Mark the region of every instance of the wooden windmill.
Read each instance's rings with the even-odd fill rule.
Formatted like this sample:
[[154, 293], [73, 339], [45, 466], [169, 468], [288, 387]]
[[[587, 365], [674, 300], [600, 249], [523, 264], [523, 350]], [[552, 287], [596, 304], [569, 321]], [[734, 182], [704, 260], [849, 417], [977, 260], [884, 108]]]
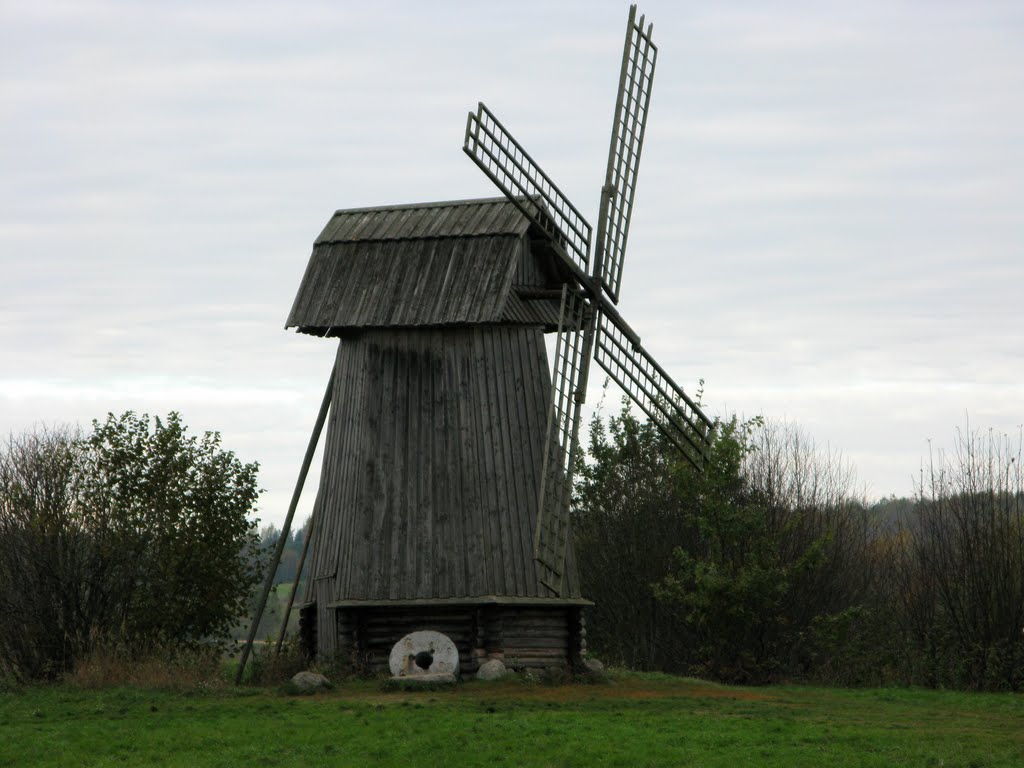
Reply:
[[[456, 642], [463, 671], [472, 671], [486, 658], [503, 658], [507, 665], [525, 667], [578, 662], [585, 651], [584, 610], [569, 527], [569, 505], [583, 400], [592, 357], [660, 427], [690, 462], [699, 467], [710, 443], [711, 422], [645, 349], [616, 310], [657, 50], [634, 5], [629, 14], [593, 258], [590, 225], [482, 102], [467, 122], [464, 150], [496, 184], [505, 197], [337, 211], [318, 238], [286, 325], [304, 333], [340, 338], [335, 367], [302, 474], [332, 401], [312, 535], [312, 557], [301, 621], [304, 646], [315, 655], [348, 657], [371, 669], [386, 665], [390, 648], [406, 633], [421, 629], [439, 630]], [[549, 368], [543, 334], [557, 332], [555, 359]]]

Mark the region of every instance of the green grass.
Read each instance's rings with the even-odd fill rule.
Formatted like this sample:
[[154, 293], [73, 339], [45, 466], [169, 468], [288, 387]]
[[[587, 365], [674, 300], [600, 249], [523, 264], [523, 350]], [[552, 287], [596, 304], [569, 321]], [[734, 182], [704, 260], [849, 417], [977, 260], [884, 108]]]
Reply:
[[0, 766], [322, 766], [687, 766], [961, 766], [975, 768], [1024, 765], [1024, 697], [892, 689], [850, 691], [802, 687], [734, 688], [664, 676], [619, 674], [611, 684], [551, 687], [511, 681], [464, 684], [451, 691], [383, 692], [376, 682], [343, 683], [327, 694], [293, 698], [268, 689], [199, 690], [189, 693], [125, 688], [86, 690], [69, 687], [38, 687], [0, 694]]

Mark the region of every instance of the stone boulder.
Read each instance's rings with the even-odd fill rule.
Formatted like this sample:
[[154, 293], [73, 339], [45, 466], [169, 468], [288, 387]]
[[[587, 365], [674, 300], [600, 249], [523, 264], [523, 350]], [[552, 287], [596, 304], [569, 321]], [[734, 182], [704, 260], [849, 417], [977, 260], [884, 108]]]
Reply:
[[491, 659], [481, 664], [476, 675], [477, 679], [490, 681], [499, 679], [507, 675], [507, 670], [503, 662], [497, 659]]
[[328, 679], [321, 674], [308, 671], [301, 671], [292, 677], [290, 683], [295, 692], [305, 694], [318, 692], [317, 691], [329, 689], [331, 685]]

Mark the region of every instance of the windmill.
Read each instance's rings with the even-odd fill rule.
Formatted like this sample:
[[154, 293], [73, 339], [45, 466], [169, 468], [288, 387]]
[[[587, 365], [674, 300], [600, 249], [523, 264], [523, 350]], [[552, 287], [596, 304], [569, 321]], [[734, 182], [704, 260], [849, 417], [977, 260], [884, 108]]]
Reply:
[[[586, 652], [584, 610], [589, 603], [580, 593], [569, 523], [569, 504], [590, 360], [594, 359], [695, 467], [700, 468], [711, 442], [712, 423], [643, 347], [617, 309], [657, 50], [634, 4], [628, 19], [596, 237], [589, 223], [483, 103], [468, 116], [463, 149], [503, 193], [504, 197], [337, 211], [318, 238], [286, 326], [340, 340], [335, 363], [285, 526], [287, 532], [321, 428], [329, 423], [312, 530], [312, 559], [301, 616], [302, 643], [311, 654], [348, 657], [367, 669], [383, 668], [393, 645], [409, 632], [426, 629], [442, 632], [455, 641], [463, 670], [472, 671], [488, 657], [522, 667], [578, 662]], [[557, 333], [553, 363], [549, 369], [543, 336]]]

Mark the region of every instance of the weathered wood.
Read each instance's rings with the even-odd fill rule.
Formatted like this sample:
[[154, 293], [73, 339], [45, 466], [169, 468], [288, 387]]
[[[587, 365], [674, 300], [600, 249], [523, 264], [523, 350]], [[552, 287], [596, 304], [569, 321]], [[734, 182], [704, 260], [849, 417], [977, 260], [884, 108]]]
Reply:
[[579, 641], [574, 635], [578, 622], [578, 608], [557, 606], [539, 608], [498, 605], [472, 606], [467, 604], [444, 606], [381, 605], [370, 607], [338, 607], [336, 623], [338, 658], [349, 658], [354, 667], [366, 671], [386, 670], [391, 649], [404, 636], [412, 631], [428, 629], [443, 633], [456, 644], [463, 672], [471, 674], [488, 658], [502, 659], [513, 668], [540, 668], [565, 665], [572, 660]]
[[506, 658], [526, 667], [565, 663], [575, 645], [567, 611], [584, 604], [570, 551], [567, 582], [571, 598], [555, 599], [537, 581], [531, 554], [541, 451], [538, 438], [548, 402], [547, 363], [540, 329], [496, 326], [446, 329], [368, 330], [348, 335], [339, 346], [335, 381], [339, 400], [347, 404], [331, 414], [319, 495], [325, 505], [314, 526], [315, 544], [307, 597], [317, 604], [319, 627], [337, 627], [316, 636], [320, 655], [351, 659], [358, 668], [382, 669], [395, 642], [414, 629], [433, 628], [454, 638], [467, 672], [487, 658]]
[[[318, 539], [310, 576], [332, 583], [314, 598], [331, 605], [343, 600], [401, 600], [519, 598], [548, 598], [551, 594], [538, 584], [532, 554], [540, 435], [531, 429], [542, 421], [548, 393], [542, 331], [530, 327], [478, 326], [446, 329], [373, 329], [348, 337], [339, 345], [336, 380], [338, 399], [346, 404], [330, 421], [320, 491], [323, 523], [315, 528]], [[573, 575], [566, 597], [579, 600], [578, 579]]]
[[[286, 325], [314, 335], [334, 334], [343, 328], [416, 326], [476, 322], [494, 322], [503, 318], [514, 275], [520, 270], [529, 222], [508, 200], [494, 199], [338, 211], [317, 240]], [[535, 276], [543, 269], [534, 265], [526, 270]]]
[[300, 608], [299, 630], [300, 646], [302, 653], [306, 656], [311, 658], [316, 655], [318, 646], [317, 637], [317, 620], [316, 606], [311, 603]]
[[[336, 398], [346, 406], [331, 412], [318, 497], [321, 508], [314, 523], [304, 612], [321, 656], [350, 657], [363, 666], [383, 664], [398, 631], [424, 628], [396, 618], [399, 612], [447, 629], [458, 638], [460, 652], [477, 663], [505, 641], [493, 637], [485, 606], [511, 601], [549, 601], [551, 593], [538, 582], [532, 552], [543, 425], [550, 387], [543, 333], [547, 322], [524, 310], [514, 322], [479, 297], [511, 297], [512, 283], [541, 290], [559, 276], [549, 253], [536, 259], [520, 215], [501, 205], [438, 206], [427, 213], [411, 207], [381, 215], [371, 211], [340, 215], [318, 242], [293, 311], [312, 321], [301, 330], [341, 336], [334, 379]], [[466, 606], [455, 621], [423, 614], [413, 608], [463, 600]], [[458, 265], [475, 258], [474, 290], [460, 289]], [[381, 308], [381, 285], [392, 293], [387, 302], [401, 304], [397, 297], [413, 296], [414, 314], [399, 307]], [[573, 572], [561, 606], [583, 602]], [[485, 310], [504, 325], [444, 325], [450, 321], [479, 322]], [[475, 227], [480, 236], [472, 242], [460, 242], [449, 233]], [[392, 618], [380, 623], [372, 603], [380, 603]], [[416, 278], [417, 268], [436, 276], [435, 283]], [[417, 241], [414, 234], [432, 229], [439, 236]], [[362, 264], [358, 279], [350, 279], [355, 263]], [[396, 259], [419, 265], [396, 269]], [[321, 283], [336, 287], [326, 291], [309, 287]], [[379, 239], [368, 245], [368, 232]]]

